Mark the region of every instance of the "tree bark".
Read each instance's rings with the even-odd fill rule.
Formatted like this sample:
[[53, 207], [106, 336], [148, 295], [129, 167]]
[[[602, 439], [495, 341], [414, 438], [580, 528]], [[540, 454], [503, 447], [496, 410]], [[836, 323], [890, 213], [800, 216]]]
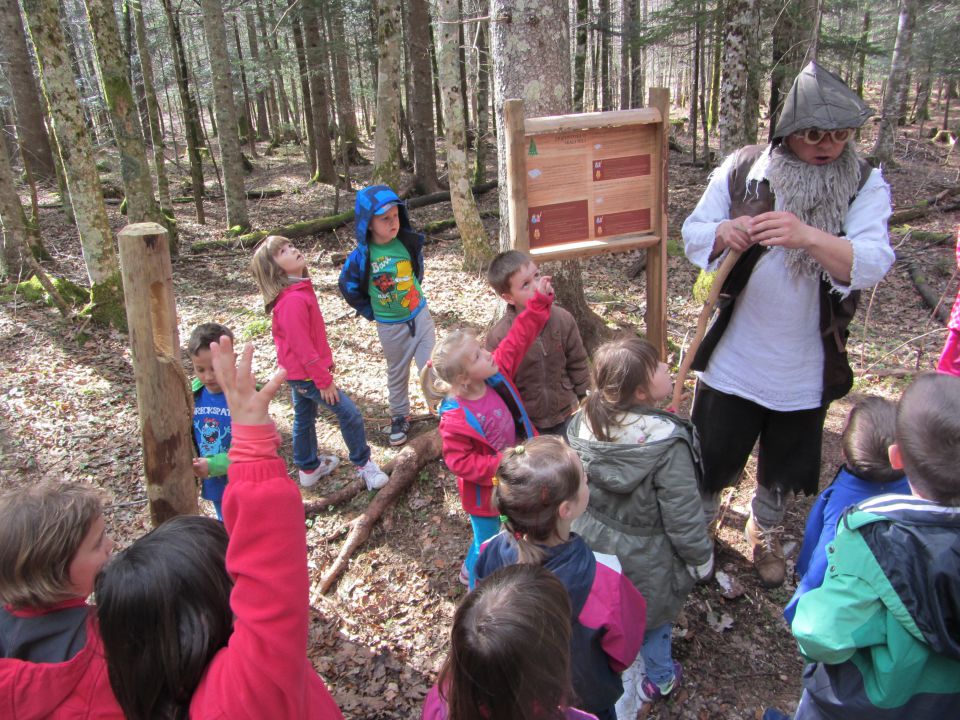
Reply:
[[330, 39], [334, 68], [334, 86], [337, 103], [337, 112], [341, 141], [346, 144], [349, 162], [354, 165], [362, 160], [359, 151], [360, 138], [353, 95], [351, 91], [347, 39], [344, 25], [343, 0], [329, 0], [330, 12], [330, 20], [333, 32]]
[[437, 174], [436, 139], [434, 132], [432, 87], [433, 83], [430, 56], [430, 10], [427, 0], [408, 0], [409, 19], [408, 30], [410, 69], [412, 84], [412, 100], [409, 104], [411, 126], [414, 145], [414, 187], [418, 193], [429, 193], [441, 189]]
[[2, 226], [3, 251], [0, 257], [0, 281], [12, 281], [16, 282], [28, 279], [32, 273], [28, 259], [29, 252], [26, 230], [27, 226], [26, 217], [16, 189], [8, 155], [5, 144], [0, 144], [0, 222]]
[[[112, 0], [86, 0], [86, 6], [95, 45], [105, 97], [120, 158], [121, 175], [127, 202], [127, 213], [131, 222], [154, 222], [167, 225], [154, 196], [152, 180], [135, 99], [129, 81], [129, 65], [122, 47]], [[177, 247], [176, 235], [170, 235], [171, 251]]]
[[909, 64], [918, 0], [901, 0], [897, 33], [886, 88], [876, 142], [871, 154], [876, 160], [885, 165], [894, 166], [895, 139], [900, 118], [900, 112], [907, 87], [906, 77], [909, 71]]
[[[257, 121], [256, 125], [258, 138], [264, 140], [270, 137], [270, 125], [268, 117], [266, 102], [266, 93], [261, 80], [257, 79], [254, 84], [256, 97]], [[261, 63], [258, 38], [253, 11], [249, 7], [245, 7], [244, 14], [251, 60], [254, 66], [260, 67]]]
[[400, 183], [400, 120], [399, 116], [400, 102], [400, 45], [402, 41], [399, 0], [381, 0], [378, 5], [378, 46], [377, 101], [373, 179], [396, 189]]
[[576, 41], [574, 63], [574, 75], [573, 104], [574, 112], [583, 112], [584, 108], [588, 30], [589, 0], [576, 0], [576, 22], [575, 35]]
[[303, 9], [303, 26], [306, 57], [309, 74], [312, 116], [316, 146], [316, 172], [312, 179], [317, 182], [332, 184], [338, 180], [332, 154], [329, 129], [330, 108], [327, 94], [326, 71], [323, 57], [319, 27], [319, 3], [315, 0], [308, 0]]
[[[302, 13], [294, 15], [291, 19], [292, 32], [296, 51], [296, 57], [300, 80], [307, 137], [307, 143], [303, 150], [308, 164], [310, 178], [316, 173], [316, 139], [313, 121], [313, 110], [310, 92], [309, 75], [305, 52], [305, 45], [301, 29]], [[298, 0], [288, 0], [289, 7], [293, 8], [298, 4]]]
[[238, 132], [237, 116], [233, 90], [233, 79], [227, 46], [224, 14], [220, 0], [201, 0], [203, 25], [208, 47], [215, 104], [214, 109], [219, 128], [218, 139], [223, 170], [227, 228], [245, 231], [250, 227], [245, 191], [242, 154]]
[[147, 105], [151, 143], [154, 154], [154, 165], [157, 181], [158, 197], [162, 209], [172, 208], [168, 177], [165, 168], [165, 146], [161, 124], [161, 112], [157, 97], [152, 62], [142, 8], [142, 2], [134, 2], [132, 7], [135, 33]]
[[[524, 101], [524, 113], [528, 117], [571, 113], [568, 10], [564, 0], [491, 0], [491, 18], [510, 18], [492, 24], [491, 45], [494, 62], [495, 112], [498, 130], [498, 176], [501, 188], [507, 188], [506, 153], [507, 134], [504, 128], [503, 106], [506, 99], [519, 98]], [[588, 306], [583, 294], [579, 261], [562, 263], [561, 278], [556, 285], [560, 300], [574, 316], [584, 338], [600, 337], [607, 331], [604, 323]], [[500, 192], [500, 248], [510, 248], [508, 194]]]
[[206, 224], [203, 205], [204, 183], [202, 162], [199, 151], [201, 134], [199, 119], [189, 89], [186, 59], [184, 54], [179, 19], [172, 6], [171, 0], [161, 0], [167, 22], [170, 38], [174, 69], [183, 116], [187, 148], [191, 172], [191, 187], [194, 201], [197, 224]]
[[480, 271], [486, 267], [494, 253], [489, 243], [471, 190], [467, 159], [467, 143], [462, 111], [459, 76], [457, 69], [459, 11], [457, 0], [440, 0], [438, 7], [440, 22], [439, 64], [446, 135], [446, 150], [451, 202], [463, 244], [463, 269], [469, 271]]
[[91, 284], [91, 305], [87, 311], [95, 320], [121, 328], [125, 327], [118, 261], [106, 212], [92, 146], [86, 130], [79, 94], [65, 49], [65, 40], [60, 23], [56, 0], [24, 0], [23, 6], [28, 26], [37, 55], [43, 91], [48, 104], [66, 176], [86, 268]]
[[0, 46], [6, 61], [5, 72], [9, 81], [16, 112], [17, 135], [21, 145], [23, 162], [35, 179], [47, 182], [56, 180], [55, 162], [46, 130], [40, 96], [32, 71], [33, 64], [28, 51], [19, 7], [16, 0], [0, 0]]
[[747, 104], [750, 47], [754, 4], [755, 0], [726, 0], [724, 31], [726, 51], [721, 76], [721, 92], [719, 134], [720, 155], [725, 156], [747, 143], [748, 131], [746, 124], [748, 111]]
[[487, 137], [489, 128], [489, 54], [487, 36], [487, 24], [480, 20], [477, 24], [476, 40], [477, 64], [477, 81], [476, 85], [477, 105], [474, 167], [472, 181], [474, 185], [484, 182], [486, 175], [486, 165], [488, 141]]

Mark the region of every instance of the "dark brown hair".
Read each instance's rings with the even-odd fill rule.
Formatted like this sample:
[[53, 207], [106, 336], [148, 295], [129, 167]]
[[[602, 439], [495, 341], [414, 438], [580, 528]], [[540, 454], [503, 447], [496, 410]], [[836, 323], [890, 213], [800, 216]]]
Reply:
[[492, 574], [464, 598], [455, 614], [450, 641], [450, 650], [438, 680], [441, 696], [446, 700], [449, 720], [560, 720], [572, 694], [570, 683], [570, 603], [566, 589], [552, 573], [538, 565], [514, 564]]
[[16, 609], [48, 607], [77, 596], [70, 588], [69, 566], [94, 522], [102, 513], [101, 495], [94, 488], [76, 483], [45, 482], [28, 489], [14, 490], [0, 496], [0, 601]]
[[105, 567], [96, 580], [97, 613], [111, 687], [123, 711], [129, 720], [187, 719], [191, 698], [214, 655], [227, 644], [232, 632], [232, 613], [229, 601], [232, 583], [225, 566], [227, 535], [221, 523], [206, 517], [180, 516], [166, 522], [114, 557]]
[[638, 404], [635, 393], [638, 388], [646, 390], [658, 367], [659, 357], [655, 348], [648, 341], [635, 337], [627, 337], [605, 343], [596, 352], [591, 370], [591, 391], [584, 403], [585, 416], [594, 435], [600, 441], [611, 441], [611, 430], [628, 410]]
[[918, 377], [905, 391], [898, 406], [896, 425], [896, 439], [908, 479], [918, 495], [944, 505], [960, 506], [960, 393], [960, 378], [942, 373], [929, 373]]
[[510, 250], [499, 253], [492, 261], [487, 271], [487, 281], [499, 296], [510, 291], [510, 279], [515, 273], [532, 260], [527, 254], [516, 250]]
[[188, 341], [187, 349], [190, 356], [195, 357], [201, 350], [209, 350], [211, 342], [219, 342], [221, 336], [226, 336], [233, 340], [234, 336], [231, 330], [222, 324], [216, 323], [204, 323], [199, 325], [192, 331]]
[[535, 437], [516, 447], [505, 450], [497, 473], [498, 483], [494, 488], [493, 501], [518, 548], [519, 563], [541, 563], [545, 554], [540, 545], [557, 535], [557, 524], [560, 505], [566, 501], [574, 499], [579, 491], [583, 470], [579, 457], [562, 439], [556, 436], [545, 435]]
[[904, 471], [891, 467], [888, 449], [895, 441], [896, 417], [897, 407], [894, 402], [881, 397], [871, 396], [858, 401], [849, 413], [842, 437], [842, 447], [847, 464], [853, 472], [864, 479], [878, 483], [890, 483], [904, 478]]

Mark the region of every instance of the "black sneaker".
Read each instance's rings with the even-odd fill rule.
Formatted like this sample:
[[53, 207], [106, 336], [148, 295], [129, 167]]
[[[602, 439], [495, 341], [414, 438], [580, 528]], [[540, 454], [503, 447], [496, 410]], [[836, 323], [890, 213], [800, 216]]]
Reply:
[[410, 428], [410, 424], [406, 417], [398, 415], [393, 417], [391, 421], [389, 440], [392, 446], [396, 446], [403, 445], [407, 440], [407, 434]]

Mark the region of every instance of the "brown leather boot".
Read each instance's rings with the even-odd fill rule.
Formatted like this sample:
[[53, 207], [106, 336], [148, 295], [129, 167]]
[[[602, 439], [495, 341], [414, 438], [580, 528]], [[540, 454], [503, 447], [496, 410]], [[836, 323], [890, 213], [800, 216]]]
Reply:
[[786, 566], [785, 559], [779, 536], [783, 530], [782, 526], [765, 529], [759, 525], [751, 514], [745, 528], [745, 537], [751, 546], [753, 554], [753, 563], [763, 585], [768, 588], [778, 587], [784, 583], [786, 574]]

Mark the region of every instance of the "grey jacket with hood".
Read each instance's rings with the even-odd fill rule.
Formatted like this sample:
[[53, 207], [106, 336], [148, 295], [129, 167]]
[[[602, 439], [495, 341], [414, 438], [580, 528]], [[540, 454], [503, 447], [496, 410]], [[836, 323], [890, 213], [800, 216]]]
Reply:
[[651, 629], [675, 620], [694, 584], [694, 579], [685, 566], [700, 566], [710, 559], [712, 548], [706, 530], [698, 487], [701, 465], [699, 448], [692, 424], [668, 412], [638, 407], [631, 411], [666, 418], [678, 425], [676, 431], [664, 440], [638, 444], [624, 444], [579, 438], [579, 431], [585, 417], [582, 410], [573, 417], [567, 434], [571, 447], [578, 453], [588, 475], [590, 498], [586, 512], [573, 523], [573, 530], [582, 536], [593, 550], [618, 556], [625, 573], [647, 600], [647, 628]]

